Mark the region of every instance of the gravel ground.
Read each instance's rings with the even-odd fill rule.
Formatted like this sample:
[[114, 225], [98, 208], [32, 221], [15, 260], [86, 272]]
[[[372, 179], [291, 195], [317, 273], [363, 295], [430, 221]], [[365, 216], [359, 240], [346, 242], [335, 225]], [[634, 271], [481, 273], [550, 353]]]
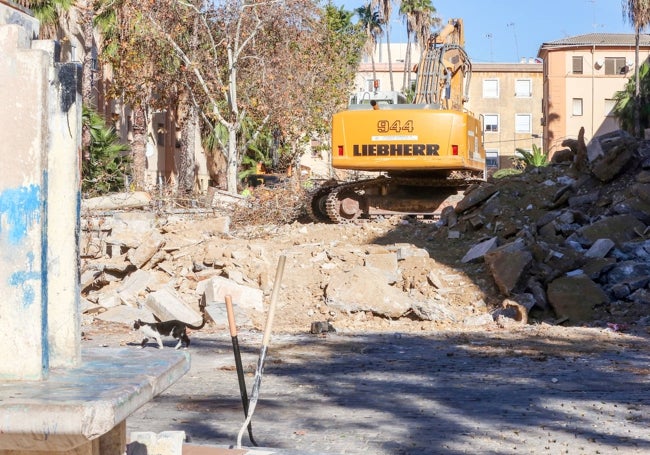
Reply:
[[[259, 445], [303, 453], [356, 454], [612, 454], [650, 454], [650, 357], [647, 334], [626, 334], [603, 329], [533, 325], [513, 328], [414, 334], [401, 333], [302, 335], [273, 335], [252, 423], [254, 437]], [[194, 444], [235, 445], [244, 419], [229, 333], [211, 329], [191, 334], [192, 368], [185, 377], [127, 419], [128, 431], [184, 430]], [[138, 350], [139, 335], [126, 329], [109, 331], [91, 327], [86, 330], [84, 346], [131, 345]], [[260, 332], [242, 332], [239, 337], [249, 394], [263, 336]], [[252, 445], [245, 434], [242, 445]], [[165, 346], [174, 346], [170, 338]]]

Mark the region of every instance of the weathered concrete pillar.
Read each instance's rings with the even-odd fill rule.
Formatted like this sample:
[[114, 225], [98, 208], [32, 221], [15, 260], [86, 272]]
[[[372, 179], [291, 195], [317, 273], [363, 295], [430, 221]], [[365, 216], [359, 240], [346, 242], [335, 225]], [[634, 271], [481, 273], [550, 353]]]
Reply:
[[3, 164], [0, 168], [0, 293], [0, 309], [5, 345], [0, 351], [0, 379], [42, 379], [47, 375], [49, 364], [47, 309], [47, 270], [44, 266], [47, 254], [45, 243], [47, 224], [46, 208], [47, 182], [47, 149], [48, 111], [47, 106], [50, 58], [46, 51], [31, 48], [30, 37], [25, 29], [17, 25], [0, 26], [0, 95], [3, 105], [0, 114], [0, 154], [3, 158]]
[[79, 262], [80, 184], [79, 180], [82, 106], [81, 91], [82, 68], [78, 63], [60, 63], [60, 46], [56, 41], [33, 41], [32, 48], [44, 49], [50, 57], [49, 86], [47, 161], [47, 240], [45, 244], [47, 251], [47, 324], [50, 364], [52, 368], [77, 365], [80, 361], [80, 315]]

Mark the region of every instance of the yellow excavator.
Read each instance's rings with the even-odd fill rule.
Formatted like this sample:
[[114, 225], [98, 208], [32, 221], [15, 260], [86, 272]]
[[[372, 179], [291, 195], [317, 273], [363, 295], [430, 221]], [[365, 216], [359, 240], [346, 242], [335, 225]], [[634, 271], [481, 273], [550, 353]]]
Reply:
[[452, 19], [440, 32], [432, 37], [424, 48], [418, 65], [414, 100], [409, 104], [401, 93], [373, 91], [354, 94], [346, 110], [334, 114], [332, 121], [331, 149], [332, 168], [350, 171], [362, 171], [379, 173], [378, 177], [342, 182], [330, 180], [314, 191], [308, 208], [311, 216], [315, 221], [340, 223], [380, 215], [420, 215], [436, 217], [445, 206], [453, 205], [462, 198], [464, 189], [470, 184], [486, 178], [486, 166], [482, 135], [482, 121], [465, 108], [471, 74], [471, 63], [464, 49], [464, 33], [461, 19]]

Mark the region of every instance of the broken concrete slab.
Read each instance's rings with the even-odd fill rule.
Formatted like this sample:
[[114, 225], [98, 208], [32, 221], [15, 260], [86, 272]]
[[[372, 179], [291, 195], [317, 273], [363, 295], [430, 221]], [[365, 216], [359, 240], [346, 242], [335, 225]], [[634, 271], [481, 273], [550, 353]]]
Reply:
[[497, 248], [498, 244], [498, 237], [493, 237], [473, 246], [465, 255], [461, 260], [462, 263], [467, 263], [484, 257], [484, 255], [493, 250]]
[[148, 322], [155, 322], [152, 312], [148, 310], [139, 308], [135, 308], [124, 306], [117, 306], [108, 309], [101, 313], [96, 315], [95, 318], [103, 321], [131, 325], [138, 319]]
[[485, 261], [498, 288], [505, 296], [509, 296], [532, 263], [533, 257], [529, 251], [521, 249], [516, 249], [510, 244], [498, 248], [490, 252], [485, 255]]
[[401, 278], [398, 268], [398, 257], [397, 253], [387, 253], [385, 254], [369, 254], [364, 257], [364, 265], [367, 267], [372, 267], [380, 270], [385, 276], [387, 284], [393, 284]]
[[342, 311], [349, 311], [353, 312], [366, 311], [390, 317], [400, 317], [410, 310], [414, 302], [404, 292], [387, 284], [382, 272], [377, 269], [360, 266], [355, 266], [348, 272], [339, 272], [332, 276], [325, 290], [326, 301], [329, 307]]
[[595, 241], [587, 251], [585, 254], [586, 257], [591, 258], [603, 258], [607, 256], [607, 255], [615, 245], [611, 239], [606, 239], [602, 238]]
[[579, 238], [585, 240], [587, 245], [591, 245], [599, 239], [607, 238], [613, 241], [617, 245], [638, 237], [638, 232], [643, 232], [646, 228], [645, 224], [632, 215], [618, 215], [600, 219], [592, 224], [584, 226], [576, 232]]
[[82, 211], [93, 211], [110, 210], [131, 208], [148, 207], [151, 201], [151, 197], [149, 193], [145, 192], [129, 192], [127, 193], [118, 193], [105, 196], [101, 196], [92, 198], [82, 199]]
[[549, 303], [555, 312], [556, 316], [560, 319], [567, 318], [572, 323], [584, 322], [592, 319], [595, 306], [609, 303], [609, 299], [605, 292], [593, 281], [585, 275], [580, 275], [571, 277], [561, 277], [549, 283], [547, 290], [547, 295]]
[[619, 130], [593, 138], [588, 145], [587, 150], [591, 172], [600, 180], [604, 182], [610, 181], [620, 173], [624, 167], [632, 158], [636, 144], [636, 140], [623, 130]]
[[136, 268], [141, 268], [158, 252], [165, 242], [165, 238], [157, 231], [152, 231], [143, 238], [141, 242], [136, 248], [129, 250], [126, 257]]
[[149, 294], [145, 302], [145, 307], [148, 309], [162, 320], [179, 320], [193, 325], [200, 324], [203, 316], [186, 305], [176, 294], [173, 290], [165, 288], [160, 290]]
[[201, 282], [197, 285], [197, 293], [204, 295], [208, 304], [225, 302], [225, 296], [230, 295], [234, 303], [247, 312], [252, 311], [261, 313], [264, 311], [263, 298], [263, 292], [259, 289], [239, 284], [225, 277], [217, 276]]
[[462, 213], [471, 208], [485, 201], [497, 192], [498, 190], [497, 186], [490, 183], [485, 183], [478, 186], [470, 192], [466, 193], [463, 199], [456, 205], [455, 209], [456, 213]]

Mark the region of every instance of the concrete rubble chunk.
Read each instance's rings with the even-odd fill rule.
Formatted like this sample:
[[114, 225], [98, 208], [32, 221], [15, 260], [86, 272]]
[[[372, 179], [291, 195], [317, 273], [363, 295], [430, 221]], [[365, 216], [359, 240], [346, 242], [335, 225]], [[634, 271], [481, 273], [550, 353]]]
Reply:
[[387, 284], [383, 273], [377, 269], [360, 266], [356, 266], [348, 272], [339, 272], [332, 276], [325, 290], [326, 301], [329, 307], [338, 310], [355, 312], [364, 311], [395, 318], [400, 317], [410, 310], [414, 303], [408, 295], [400, 290]]
[[217, 276], [203, 282], [197, 288], [197, 292], [204, 294], [207, 304], [215, 303], [219, 304], [225, 302], [225, 296], [230, 295], [235, 306], [235, 304], [247, 312], [257, 312], [261, 314], [264, 310], [262, 290], [248, 286], [239, 284], [225, 277]]
[[529, 251], [521, 249], [515, 249], [509, 244], [491, 251], [485, 255], [485, 261], [496, 284], [499, 289], [505, 296], [509, 296], [532, 263], [533, 257]]
[[127, 445], [127, 455], [182, 455], [183, 451], [183, 446], [186, 436], [185, 431], [165, 431], [160, 433], [148, 432], [131, 432], [130, 435], [131, 442]]
[[586, 257], [591, 258], [604, 258], [611, 250], [615, 245], [613, 241], [609, 239], [597, 239], [585, 254]]
[[397, 260], [400, 261], [405, 259], [409, 257], [430, 257], [429, 253], [426, 249], [420, 248], [410, 244], [405, 244], [401, 243], [388, 248], [390, 251], [394, 251], [397, 256]]
[[636, 140], [623, 130], [619, 130], [599, 136], [592, 139], [587, 148], [587, 154], [591, 171], [598, 179], [604, 182], [610, 181], [619, 174], [625, 165], [629, 162], [633, 155], [633, 151], [636, 146]]
[[163, 321], [170, 320], [178, 320], [195, 325], [200, 324], [202, 320], [201, 314], [189, 307], [179, 298], [173, 290], [165, 288], [149, 294], [145, 302], [145, 307], [157, 316]]
[[150, 205], [151, 201], [151, 197], [149, 193], [145, 192], [130, 192], [128, 193], [121, 193], [85, 199], [82, 200], [82, 210], [86, 211], [101, 210], [110, 210], [131, 208], [146, 207]]
[[135, 267], [142, 268], [160, 249], [164, 245], [165, 241], [164, 237], [157, 231], [151, 231], [142, 241], [138, 247], [129, 251], [127, 254], [127, 258]]
[[617, 245], [635, 238], [639, 236], [638, 232], [643, 232], [647, 226], [632, 215], [618, 215], [604, 218], [589, 225], [584, 226], [576, 232], [579, 236], [583, 238], [591, 245], [599, 239], [606, 238], [610, 239]]
[[364, 259], [364, 265], [367, 267], [372, 267], [378, 269], [385, 275], [386, 281], [389, 284], [393, 284], [398, 281], [401, 276], [399, 272], [398, 265], [397, 253], [388, 253], [384, 254], [368, 254]]
[[473, 246], [465, 255], [461, 260], [462, 263], [472, 262], [473, 261], [484, 257], [484, 255], [498, 247], [498, 237], [493, 237]]
[[117, 306], [108, 309], [101, 313], [96, 315], [95, 318], [106, 322], [113, 322], [127, 325], [131, 325], [138, 319], [148, 322], [155, 322], [151, 311], [145, 309], [128, 307], [126, 306]]
[[455, 209], [456, 213], [461, 213], [485, 201], [498, 191], [498, 187], [490, 183], [486, 183], [479, 186], [468, 194], [456, 205]]
[[609, 303], [609, 299], [606, 293], [593, 281], [585, 275], [570, 277], [561, 277], [549, 283], [547, 290], [548, 300], [558, 319], [568, 318], [571, 323], [576, 323], [588, 321], [592, 319], [595, 306]]

